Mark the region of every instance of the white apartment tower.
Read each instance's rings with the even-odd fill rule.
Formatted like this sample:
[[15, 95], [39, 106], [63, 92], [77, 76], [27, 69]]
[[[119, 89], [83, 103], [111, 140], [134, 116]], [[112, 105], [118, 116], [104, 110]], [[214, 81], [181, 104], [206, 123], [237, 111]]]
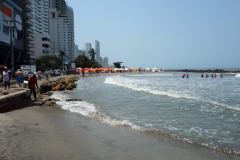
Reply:
[[[60, 52], [60, 51], [64, 50], [66, 54], [66, 63], [68, 63], [68, 61], [73, 61], [74, 59], [74, 35], [73, 16], [73, 12], [71, 7], [67, 7], [66, 4], [65, 0], [49, 0], [49, 24], [50, 28], [51, 46], [51, 52], [56, 55], [58, 56]], [[67, 15], [66, 13], [71, 13], [71, 15]]]
[[89, 53], [88, 53], [91, 49], [91, 43], [85, 43], [84, 46], [85, 50], [84, 48], [85, 56], [88, 57], [90, 59], [91, 58]]
[[103, 67], [108, 67], [108, 57], [105, 57], [103, 60]]
[[95, 50], [96, 54], [95, 59], [100, 65], [100, 42], [97, 40], [95, 40]]
[[34, 42], [34, 47], [31, 49], [35, 52], [31, 56], [32, 59], [35, 59], [41, 56], [50, 54], [50, 42], [49, 27], [49, 23], [48, 16], [49, 18], [48, 11], [49, 6], [48, 8], [49, 3], [48, 0], [33, 0], [33, 5], [32, 3], [33, 11], [33, 21], [34, 25], [33, 27], [34, 31], [33, 35], [34, 39], [33, 44]]

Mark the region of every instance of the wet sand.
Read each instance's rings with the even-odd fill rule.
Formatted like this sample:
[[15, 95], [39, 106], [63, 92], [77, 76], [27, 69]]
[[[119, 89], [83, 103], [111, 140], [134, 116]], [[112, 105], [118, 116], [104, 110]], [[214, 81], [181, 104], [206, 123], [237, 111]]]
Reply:
[[174, 140], [173, 141], [162, 138], [157, 138], [147, 134], [147, 133], [136, 131], [123, 127], [116, 127], [101, 123], [94, 119], [90, 118], [84, 117], [76, 113], [72, 113], [64, 110], [59, 107], [42, 107], [34, 106], [0, 115], [0, 159], [8, 160], [9, 159], [24, 159], [28, 160], [43, 159], [53, 159], [64, 160], [68, 159], [75, 160], [91, 160], [95, 159], [108, 160], [139, 160], [152, 159], [171, 160], [182, 159], [186, 160], [221, 159], [228, 159], [219, 155], [219, 156], [203, 149], [189, 147], [189, 145], [187, 144], [180, 143]]

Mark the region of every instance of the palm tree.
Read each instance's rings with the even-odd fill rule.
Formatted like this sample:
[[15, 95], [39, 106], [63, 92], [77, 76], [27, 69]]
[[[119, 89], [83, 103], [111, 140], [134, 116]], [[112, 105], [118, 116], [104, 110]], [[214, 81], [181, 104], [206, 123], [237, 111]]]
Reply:
[[91, 60], [91, 64], [92, 63], [94, 59], [94, 57], [96, 53], [94, 49], [92, 47], [89, 52], [88, 50], [88, 52], [91, 58], [90, 62]]

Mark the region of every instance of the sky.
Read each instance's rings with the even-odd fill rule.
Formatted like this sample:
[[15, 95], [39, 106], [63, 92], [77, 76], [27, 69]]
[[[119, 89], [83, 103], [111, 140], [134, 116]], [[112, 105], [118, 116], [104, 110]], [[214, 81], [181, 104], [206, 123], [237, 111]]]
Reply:
[[122, 66], [132, 67], [172, 69], [199, 68], [240, 68], [240, 0], [66, 0], [69, 6], [73, 7], [74, 12], [75, 34], [75, 43], [79, 49], [84, 49], [84, 43], [91, 43], [94, 49], [96, 40], [100, 41], [100, 56], [103, 57], [107, 56], [110, 64], [117, 61], [123, 62]]

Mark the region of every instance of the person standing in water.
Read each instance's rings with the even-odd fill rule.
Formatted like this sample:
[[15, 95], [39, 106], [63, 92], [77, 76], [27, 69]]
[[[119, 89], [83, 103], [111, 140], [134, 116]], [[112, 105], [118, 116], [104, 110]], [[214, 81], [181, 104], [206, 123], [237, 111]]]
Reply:
[[214, 77], [216, 78], [217, 76], [215, 73]]
[[221, 77], [222, 79], [222, 75], [221, 73]]
[[208, 74], [207, 73], [206, 78], [208, 78]]
[[82, 70], [83, 78], [84, 76], [84, 67]]
[[189, 78], [189, 75], [187, 73], [187, 78]]

